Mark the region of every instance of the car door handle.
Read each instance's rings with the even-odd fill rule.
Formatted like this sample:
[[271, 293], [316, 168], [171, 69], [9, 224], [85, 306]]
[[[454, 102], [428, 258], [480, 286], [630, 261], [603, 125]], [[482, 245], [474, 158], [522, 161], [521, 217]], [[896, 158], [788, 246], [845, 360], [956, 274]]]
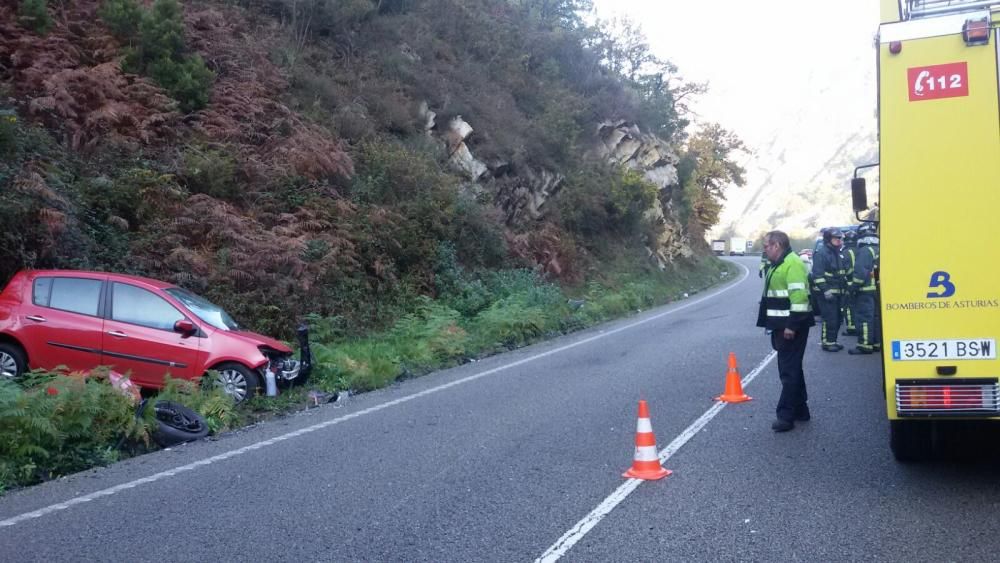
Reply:
[[119, 331], [108, 331], [107, 334], [114, 337], [118, 338], [122, 338], [127, 337], [126, 333]]
[[25, 317], [25, 318], [32, 321], [39, 322], [46, 322], [46, 319], [43, 317], [35, 315], [29, 315]]

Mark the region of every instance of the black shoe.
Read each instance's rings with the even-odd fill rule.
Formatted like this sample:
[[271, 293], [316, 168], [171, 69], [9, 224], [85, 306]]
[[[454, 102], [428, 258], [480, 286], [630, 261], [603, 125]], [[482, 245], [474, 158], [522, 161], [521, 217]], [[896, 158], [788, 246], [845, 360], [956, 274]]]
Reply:
[[873, 353], [873, 350], [868, 350], [860, 347], [856, 347], [848, 350], [848, 354], [853, 355], [868, 355]]
[[833, 352], [837, 352], [843, 349], [843, 346], [839, 344], [822, 344], [822, 351]]
[[790, 430], [794, 428], [794, 422], [789, 420], [777, 419], [772, 423], [771, 428], [776, 432], [785, 432]]
[[794, 421], [799, 422], [806, 422], [811, 420], [811, 416], [808, 407], [806, 410], [801, 412], [794, 417]]

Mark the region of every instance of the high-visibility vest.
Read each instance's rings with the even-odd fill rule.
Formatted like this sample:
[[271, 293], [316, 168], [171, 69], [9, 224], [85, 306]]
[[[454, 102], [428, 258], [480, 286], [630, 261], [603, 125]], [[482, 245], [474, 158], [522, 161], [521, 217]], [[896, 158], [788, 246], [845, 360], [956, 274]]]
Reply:
[[806, 268], [799, 256], [789, 250], [778, 264], [769, 269], [761, 302], [757, 321], [757, 325], [773, 330], [794, 329], [811, 326], [815, 323], [810, 307], [808, 282]]

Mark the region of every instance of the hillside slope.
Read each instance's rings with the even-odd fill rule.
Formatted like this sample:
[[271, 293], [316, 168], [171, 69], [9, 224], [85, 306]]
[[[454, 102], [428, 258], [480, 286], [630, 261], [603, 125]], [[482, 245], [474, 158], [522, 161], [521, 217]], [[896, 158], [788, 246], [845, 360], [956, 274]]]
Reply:
[[350, 333], [385, 325], [422, 297], [440, 295], [444, 272], [456, 268], [468, 273], [526, 266], [564, 284], [580, 284], [626, 256], [634, 269], [668, 269], [694, 260], [704, 249], [701, 234], [715, 220], [716, 180], [689, 182], [724, 159], [703, 142], [699, 153], [688, 148], [687, 120], [674, 100], [686, 87], [634, 37], [616, 37], [583, 22], [584, 0], [429, 0], [419, 3], [379, 0], [97, 1], [0, 0], [0, 174], [0, 218], [7, 227], [0, 241], [0, 282], [22, 267], [65, 267], [122, 271], [169, 280], [202, 292], [261, 330], [287, 334], [295, 318], [309, 313], [337, 317]]

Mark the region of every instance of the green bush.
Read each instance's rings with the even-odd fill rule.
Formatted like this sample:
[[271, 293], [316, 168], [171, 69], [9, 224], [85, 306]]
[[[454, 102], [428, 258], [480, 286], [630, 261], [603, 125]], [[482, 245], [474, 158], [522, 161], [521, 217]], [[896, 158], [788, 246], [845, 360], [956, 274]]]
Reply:
[[[202, 384], [193, 381], [166, 377], [164, 388], [159, 391], [153, 401], [173, 401], [184, 405], [202, 415], [213, 433], [223, 431], [237, 426], [240, 419], [238, 407], [234, 403], [231, 397], [225, 393], [223, 389], [210, 383], [217, 374], [209, 371], [209, 378]], [[155, 419], [155, 413], [153, 409], [147, 408], [144, 413], [144, 417], [151, 425]]]
[[148, 440], [148, 425], [135, 417], [135, 406], [133, 401], [105, 382], [99, 373], [87, 378], [54, 373], [37, 372], [26, 376], [22, 384], [0, 380], [0, 489], [43, 481], [98, 465], [104, 465], [118, 460], [117, 443], [124, 438], [139, 441]]
[[183, 153], [181, 175], [189, 192], [194, 193], [203, 193], [219, 199], [231, 200], [240, 194], [235, 180], [236, 164], [234, 157], [222, 150], [192, 146]]
[[186, 113], [197, 111], [207, 106], [214, 75], [207, 67], [199, 54], [177, 60], [163, 58], [155, 60], [147, 67], [149, 75], [175, 99], [178, 100], [180, 109]]
[[656, 204], [658, 196], [658, 188], [646, 180], [640, 172], [622, 167], [597, 163], [586, 163], [580, 171], [570, 175], [556, 202], [561, 223], [566, 229], [587, 239], [605, 238], [610, 234], [627, 237], [641, 235], [646, 229], [643, 219], [644, 213]]
[[143, 16], [143, 11], [136, 0], [106, 0], [99, 10], [99, 15], [107, 25], [115, 37], [122, 41], [132, 41], [137, 37]]
[[358, 390], [371, 390], [384, 387], [394, 381], [401, 372], [400, 361], [395, 350], [391, 344], [374, 339], [368, 339], [359, 341], [335, 345], [320, 343], [310, 344], [314, 357], [314, 371], [313, 377], [318, 386], [327, 391], [335, 391], [347, 389]]
[[517, 298], [494, 303], [491, 307], [479, 313], [472, 323], [477, 344], [481, 349], [492, 350], [498, 347], [514, 347], [523, 345], [548, 332], [556, 326], [553, 322], [552, 312], [543, 307], [529, 305]]
[[[198, 55], [186, 56], [182, 7], [177, 0], [157, 0], [147, 12], [130, 0], [112, 0], [102, 7], [101, 15], [116, 36], [128, 38], [136, 44], [127, 49], [123, 66], [127, 71], [148, 75], [172, 97], [178, 101], [180, 109], [187, 113], [203, 109], [208, 103], [214, 75]], [[137, 12], [139, 18], [137, 31], [135, 29]]]
[[47, 6], [47, 0], [22, 0], [19, 6], [18, 11], [19, 20], [23, 26], [28, 28], [40, 35], [45, 35], [50, 29], [52, 25], [52, 21], [48, 13]]
[[415, 311], [402, 317], [387, 334], [387, 341], [392, 344], [400, 361], [408, 369], [425, 370], [440, 366], [448, 360], [461, 355], [465, 352], [467, 334], [459, 325], [461, 316], [459, 312], [425, 297], [421, 301]]
[[656, 186], [646, 180], [640, 172], [624, 168], [618, 170], [617, 176], [611, 186], [610, 200], [619, 228], [631, 233], [636, 230], [644, 213], [652, 208], [657, 201], [658, 190]]
[[183, 17], [183, 10], [178, 0], [156, 0], [151, 9], [143, 15], [139, 27], [139, 41], [140, 61], [144, 67], [157, 61], [164, 59], [177, 61], [183, 58], [185, 47]]

